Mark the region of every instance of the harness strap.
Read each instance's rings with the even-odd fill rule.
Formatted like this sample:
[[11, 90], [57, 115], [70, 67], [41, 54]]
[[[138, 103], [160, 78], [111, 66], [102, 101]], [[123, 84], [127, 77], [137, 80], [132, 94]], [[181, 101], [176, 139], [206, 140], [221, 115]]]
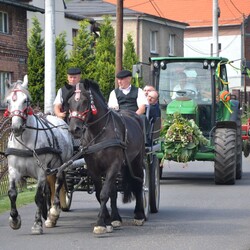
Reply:
[[[52, 136], [53, 140], [53, 148], [55, 145], [56, 143], [56, 148], [60, 149], [59, 142], [58, 144], [58, 139], [54, 134], [53, 129], [52, 129], [54, 125], [47, 120], [45, 116], [41, 116], [43, 117], [40, 117], [39, 121], [41, 122], [42, 120], [42, 122], [49, 130]], [[49, 141], [49, 138], [46, 132], [45, 132], [48, 139]], [[53, 126], [51, 128], [49, 125], [49, 124]]]
[[125, 149], [126, 149], [127, 144], [122, 141], [117, 139], [111, 139], [107, 141], [103, 141], [99, 143], [85, 147], [83, 147], [83, 155], [91, 154], [96, 152], [100, 150], [105, 148], [117, 146], [122, 148]]
[[81, 156], [94, 153], [99, 150], [102, 149], [116, 146], [121, 147], [125, 150], [126, 146], [123, 141], [117, 139], [114, 139], [104, 142], [97, 143], [97, 144], [85, 147], [80, 146], [79, 150], [76, 154], [72, 156], [72, 158], [58, 168], [54, 169], [47, 169], [46, 172], [48, 175], [55, 174], [59, 174], [62, 172], [72, 164], [73, 164], [74, 160], [79, 159]]
[[[24, 150], [13, 148], [7, 148], [5, 152], [5, 156], [12, 155], [23, 157], [33, 157], [34, 152], [30, 150]], [[62, 152], [63, 151], [53, 148], [49, 147], [45, 147], [45, 148], [34, 149], [35, 153], [38, 155], [50, 153], [55, 154], [61, 154]]]

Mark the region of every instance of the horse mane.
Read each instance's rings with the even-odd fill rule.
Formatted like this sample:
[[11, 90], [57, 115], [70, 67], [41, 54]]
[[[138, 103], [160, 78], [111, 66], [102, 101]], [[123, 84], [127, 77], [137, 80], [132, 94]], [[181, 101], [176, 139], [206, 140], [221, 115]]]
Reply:
[[4, 100], [5, 102], [6, 100], [6, 99], [11, 93], [14, 89], [18, 89], [22, 91], [25, 95], [26, 94], [30, 101], [31, 100], [32, 100], [31, 96], [27, 88], [23, 87], [22, 84], [23, 82], [21, 80], [17, 80], [17, 82], [15, 82], [12, 84], [10, 86], [7, 92], [6, 93]]
[[84, 84], [84, 88], [86, 89], [90, 89], [94, 91], [96, 94], [97, 92], [97, 95], [101, 97], [102, 101], [106, 104], [106, 101], [100, 89], [100, 88], [99, 84], [95, 81], [87, 79], [86, 79], [82, 81], [80, 81]]

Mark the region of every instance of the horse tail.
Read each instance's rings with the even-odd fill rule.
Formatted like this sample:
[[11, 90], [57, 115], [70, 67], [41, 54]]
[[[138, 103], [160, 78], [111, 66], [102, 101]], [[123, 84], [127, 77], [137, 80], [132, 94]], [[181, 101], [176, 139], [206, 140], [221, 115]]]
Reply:
[[47, 180], [50, 190], [50, 200], [48, 200], [49, 206], [50, 208], [53, 203], [55, 195], [55, 187], [56, 179], [56, 175], [49, 175], [47, 176]]
[[128, 203], [132, 201], [133, 195], [131, 181], [132, 183], [132, 179], [129, 168], [127, 165], [125, 165], [122, 170], [122, 180], [123, 196], [123, 203]]
[[122, 168], [123, 172], [122, 181], [122, 186], [124, 191], [123, 198], [123, 202], [126, 203], [131, 202], [134, 197], [138, 197], [138, 194], [141, 193], [143, 186], [143, 179], [144, 175], [143, 171], [144, 167], [144, 150], [142, 147], [142, 149], [135, 159], [133, 161], [129, 161], [125, 151], [126, 161], [126, 165]]
[[42, 205], [42, 215], [45, 220], [47, 219], [48, 211], [48, 209], [51, 205], [51, 195], [50, 188], [47, 182], [45, 182], [45, 186], [43, 194], [44, 197]]

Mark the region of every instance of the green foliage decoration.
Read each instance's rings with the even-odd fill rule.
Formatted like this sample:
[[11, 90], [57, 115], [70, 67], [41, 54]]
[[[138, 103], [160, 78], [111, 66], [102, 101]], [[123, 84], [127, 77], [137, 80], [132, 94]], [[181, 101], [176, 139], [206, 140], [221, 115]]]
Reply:
[[163, 159], [172, 160], [179, 162], [184, 162], [184, 163], [193, 159], [193, 157], [197, 151], [199, 145], [209, 145], [209, 141], [203, 135], [199, 128], [195, 123], [193, 119], [189, 120], [183, 117], [180, 113], [176, 113], [172, 115], [168, 115], [166, 119], [163, 124], [162, 134], [164, 138], [163, 149], [164, 147], [164, 155]]

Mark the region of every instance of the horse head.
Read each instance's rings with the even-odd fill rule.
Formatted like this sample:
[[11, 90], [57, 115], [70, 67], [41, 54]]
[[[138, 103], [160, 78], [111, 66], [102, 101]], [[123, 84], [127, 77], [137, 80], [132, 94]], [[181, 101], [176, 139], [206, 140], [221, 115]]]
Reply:
[[28, 90], [28, 79], [26, 74], [23, 81], [19, 80], [17, 82], [13, 83], [6, 82], [6, 85], [8, 90], [5, 99], [5, 103], [7, 104], [7, 108], [4, 114], [5, 117], [10, 117], [12, 120], [11, 124], [11, 128], [15, 136], [20, 136], [25, 128], [26, 121], [28, 116], [29, 115], [33, 114], [33, 112], [30, 106], [30, 102], [31, 98], [29, 93]]
[[90, 124], [100, 117], [101, 115], [105, 113], [105, 105], [107, 110], [107, 105], [105, 104], [105, 100], [100, 91], [98, 84], [92, 81], [88, 80], [84, 80], [76, 85], [74, 94], [70, 97], [68, 101], [69, 109], [69, 130], [75, 138], [80, 138], [82, 134], [83, 126]]

